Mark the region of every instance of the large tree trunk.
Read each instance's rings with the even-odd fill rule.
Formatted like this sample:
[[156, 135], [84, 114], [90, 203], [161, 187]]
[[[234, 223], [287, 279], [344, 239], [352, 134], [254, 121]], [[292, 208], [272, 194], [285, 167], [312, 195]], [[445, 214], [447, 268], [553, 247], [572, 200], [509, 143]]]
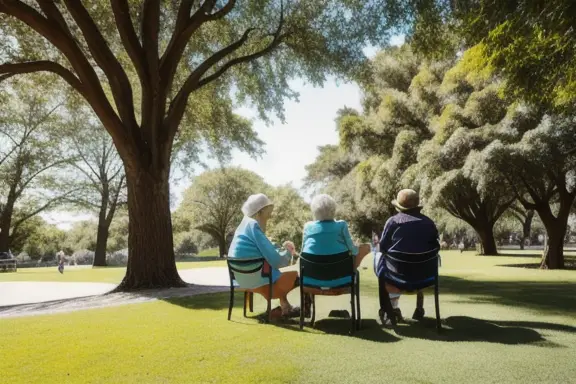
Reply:
[[543, 204], [536, 209], [546, 230], [548, 238], [547, 246], [544, 251], [541, 263], [541, 268], [548, 269], [560, 269], [564, 268], [564, 256], [563, 252], [564, 242], [564, 238], [566, 234], [568, 219], [574, 198], [566, 193], [565, 196], [560, 195], [559, 209], [556, 217], [552, 212], [549, 204]]
[[529, 241], [531, 234], [531, 228], [534, 215], [534, 211], [533, 210], [529, 210], [526, 212], [526, 216], [523, 223], [523, 230], [521, 239], [520, 248], [523, 251], [525, 247], [525, 243], [528, 238]]
[[126, 167], [128, 198], [129, 228], [129, 257], [126, 275], [118, 289], [124, 291], [144, 289], [180, 287], [186, 286], [185, 282], [181, 279], [176, 268], [173, 244], [173, 238], [169, 200], [169, 183], [168, 179], [169, 169], [161, 169], [155, 172], [144, 169], [133, 169]]
[[226, 236], [219, 236], [218, 240], [219, 250], [219, 254], [220, 258], [223, 258], [226, 254], [227, 256], [228, 248], [226, 238]]
[[543, 258], [541, 264], [541, 268], [548, 269], [564, 269], [564, 258], [563, 251], [564, 241], [564, 237], [566, 229], [562, 229], [562, 225], [557, 222], [556, 229], [552, 229], [549, 233], [547, 245], [544, 251]]
[[10, 231], [12, 223], [13, 212], [16, 199], [16, 195], [12, 187], [8, 194], [7, 201], [0, 214], [0, 252], [8, 252], [10, 248]]
[[95, 267], [103, 267], [107, 266], [106, 258], [107, 250], [107, 242], [109, 234], [109, 228], [104, 224], [99, 224], [97, 234], [95, 254], [93, 265]]
[[494, 224], [492, 223], [478, 220], [478, 221], [468, 223], [473, 227], [477, 234], [480, 242], [480, 255], [484, 255], [489, 256], [498, 255], [498, 252], [493, 231]]

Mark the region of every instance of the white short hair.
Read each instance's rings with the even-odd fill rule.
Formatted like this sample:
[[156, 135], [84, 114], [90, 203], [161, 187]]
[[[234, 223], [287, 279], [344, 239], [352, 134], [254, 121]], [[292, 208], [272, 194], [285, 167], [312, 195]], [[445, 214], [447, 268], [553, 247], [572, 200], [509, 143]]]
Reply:
[[329, 195], [325, 194], [321, 194], [314, 197], [311, 202], [310, 206], [314, 219], [319, 221], [328, 220], [334, 220], [336, 213], [336, 208], [337, 206], [335, 200]]

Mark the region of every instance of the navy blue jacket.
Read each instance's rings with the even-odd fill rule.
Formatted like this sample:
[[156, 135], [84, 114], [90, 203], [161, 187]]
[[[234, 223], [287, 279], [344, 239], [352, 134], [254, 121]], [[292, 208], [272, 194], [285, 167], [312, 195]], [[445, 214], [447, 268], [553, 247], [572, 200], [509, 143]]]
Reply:
[[[438, 231], [433, 221], [428, 217], [420, 213], [420, 209], [416, 209], [399, 213], [389, 219], [385, 224], [380, 241], [380, 252], [391, 255], [400, 254], [408, 256], [411, 255], [418, 259], [422, 256], [438, 252], [439, 248], [439, 240]], [[378, 265], [376, 273], [379, 275], [384, 265]]]

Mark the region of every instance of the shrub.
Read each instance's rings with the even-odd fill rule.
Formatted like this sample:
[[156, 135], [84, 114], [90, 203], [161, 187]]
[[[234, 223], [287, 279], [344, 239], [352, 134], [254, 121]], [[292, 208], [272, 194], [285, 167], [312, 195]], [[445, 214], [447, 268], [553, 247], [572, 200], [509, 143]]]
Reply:
[[121, 250], [107, 254], [107, 256], [106, 260], [108, 265], [111, 266], [126, 266], [128, 261], [128, 249], [123, 249]]
[[72, 258], [75, 264], [80, 265], [92, 265], [94, 260], [94, 253], [93, 251], [85, 250], [80, 250], [73, 253]]

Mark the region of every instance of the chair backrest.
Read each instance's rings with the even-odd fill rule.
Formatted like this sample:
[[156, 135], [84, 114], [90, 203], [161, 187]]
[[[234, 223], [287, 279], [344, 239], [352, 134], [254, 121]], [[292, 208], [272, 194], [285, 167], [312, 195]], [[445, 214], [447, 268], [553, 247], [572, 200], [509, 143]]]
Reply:
[[261, 277], [268, 277], [270, 280], [272, 276], [270, 266], [264, 258], [248, 259], [234, 259], [228, 258], [227, 262], [230, 278], [230, 283], [231, 287], [235, 281], [237, 285], [241, 287], [246, 286], [253, 281], [253, 277], [256, 273]]
[[343, 253], [328, 255], [318, 255], [306, 253], [302, 253], [299, 258], [300, 266], [300, 272], [301, 276], [304, 276], [304, 285], [306, 285], [306, 278], [313, 279], [319, 281], [328, 281], [348, 277], [353, 277], [355, 273], [354, 262], [354, 257], [348, 252], [343, 252]]
[[386, 262], [385, 279], [397, 286], [408, 290], [415, 289], [420, 289], [434, 285], [438, 274], [438, 260], [439, 256], [437, 248], [429, 252], [420, 254], [405, 254], [401, 253], [383, 254], [385, 264]]

